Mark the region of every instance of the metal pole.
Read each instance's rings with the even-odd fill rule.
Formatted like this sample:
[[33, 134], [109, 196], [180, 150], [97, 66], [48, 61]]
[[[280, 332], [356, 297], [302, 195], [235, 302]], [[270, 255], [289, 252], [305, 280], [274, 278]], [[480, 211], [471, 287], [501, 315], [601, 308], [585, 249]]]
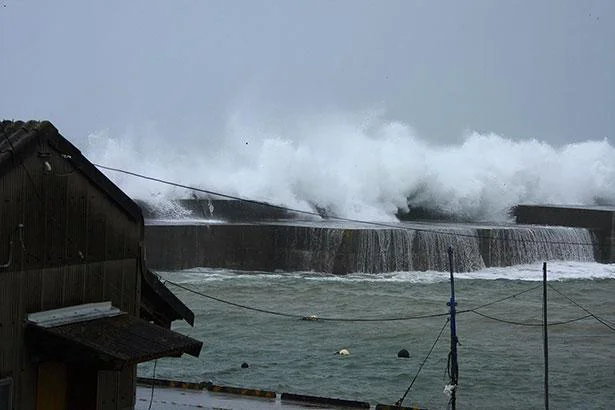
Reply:
[[458, 381], [457, 347], [458, 341], [456, 333], [456, 308], [453, 269], [453, 248], [449, 246], [448, 251], [450, 275], [451, 293], [450, 301], [448, 302], [450, 317], [450, 329], [451, 333], [450, 348], [450, 359], [449, 370], [450, 384], [452, 385], [451, 396], [451, 409], [456, 410], [456, 389]]
[[545, 405], [545, 409], [548, 410], [549, 408], [549, 395], [548, 376], [549, 372], [548, 367], [548, 352], [547, 311], [547, 264], [545, 261], [543, 264], [543, 331], [544, 339], [543, 343], [544, 353], [544, 383]]

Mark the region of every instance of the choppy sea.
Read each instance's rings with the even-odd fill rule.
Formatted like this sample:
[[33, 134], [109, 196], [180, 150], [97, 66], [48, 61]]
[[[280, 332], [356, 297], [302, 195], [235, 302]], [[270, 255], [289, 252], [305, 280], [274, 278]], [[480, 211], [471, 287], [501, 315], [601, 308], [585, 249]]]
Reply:
[[[445, 272], [399, 272], [380, 274], [325, 275], [312, 272], [264, 273], [200, 268], [176, 272], [158, 272], [172, 291], [196, 313], [195, 326], [191, 327], [184, 322], [175, 322], [173, 329], [205, 342], [200, 357], [165, 358], [156, 362], [155, 377], [192, 381], [210, 381], [220, 385], [244, 387], [390, 404], [400, 399], [416, 377], [402, 404], [446, 410], [450, 398], [442, 391], [448, 382], [446, 369], [450, 343], [446, 313], [450, 296], [449, 274]], [[455, 275], [459, 367], [457, 409], [544, 409], [544, 364], [542, 314], [542, 263], [504, 268], [493, 268]], [[548, 261], [548, 303], [549, 401], [552, 408], [587, 409], [607, 409], [615, 407], [615, 264]], [[139, 376], [154, 376], [154, 363], [139, 365]], [[409, 350], [410, 358], [397, 358], [400, 349]], [[351, 352], [347, 357], [333, 354], [345, 347]], [[322, 320], [300, 320], [313, 314]]]

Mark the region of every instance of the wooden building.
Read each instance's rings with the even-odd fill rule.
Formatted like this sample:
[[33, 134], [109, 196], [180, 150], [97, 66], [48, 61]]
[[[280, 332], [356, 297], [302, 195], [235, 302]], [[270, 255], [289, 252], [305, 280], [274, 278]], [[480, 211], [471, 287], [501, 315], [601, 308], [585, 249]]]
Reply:
[[144, 233], [141, 209], [94, 166], [48, 122], [25, 122], [3, 121], [0, 125], [0, 409], [41, 410], [72, 409], [134, 409], [136, 364], [166, 356], [179, 356], [185, 352], [198, 357], [203, 343], [170, 330], [170, 322], [182, 318], [193, 325], [194, 315], [145, 267], [143, 239]]

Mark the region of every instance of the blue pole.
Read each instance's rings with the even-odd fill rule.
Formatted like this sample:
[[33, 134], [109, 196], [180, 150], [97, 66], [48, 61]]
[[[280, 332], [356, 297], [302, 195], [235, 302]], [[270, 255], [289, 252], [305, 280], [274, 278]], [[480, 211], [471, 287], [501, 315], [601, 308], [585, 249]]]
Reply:
[[451, 334], [449, 360], [449, 368], [448, 368], [450, 380], [450, 384], [452, 385], [451, 396], [451, 409], [456, 410], [456, 389], [458, 381], [457, 347], [458, 341], [456, 333], [456, 307], [453, 270], [453, 248], [449, 246], [448, 251], [450, 275], [451, 293], [450, 301], [446, 304], [449, 306], [450, 320], [450, 330]]

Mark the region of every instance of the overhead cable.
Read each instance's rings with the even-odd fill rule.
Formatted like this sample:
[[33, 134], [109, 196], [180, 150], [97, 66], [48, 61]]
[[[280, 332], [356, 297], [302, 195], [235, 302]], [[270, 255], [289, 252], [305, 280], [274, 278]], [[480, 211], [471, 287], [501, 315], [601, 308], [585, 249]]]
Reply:
[[[499, 322], [513, 325], [531, 327], [540, 327], [544, 325], [543, 323], [532, 323], [520, 322], [497, 318], [474, 310], [469, 310], [471, 311], [467, 311], [488, 319]], [[548, 323], [548, 326], [553, 326], [562, 325], [586, 319], [593, 316], [589, 314], [584, 316], [564, 321]]]
[[356, 322], [381, 322], [398, 321], [413, 320], [448, 316], [449, 313], [428, 314], [424, 315], [386, 318], [346, 318], [324, 317], [309, 315], [307, 316], [295, 314], [291, 314], [253, 307], [229, 301], [215, 297], [168, 280], [164, 280], [164, 283], [168, 283], [189, 292], [215, 301], [244, 309], [273, 315], [298, 319], [316, 321]]
[[566, 295], [561, 292], [553, 286], [551, 284], [547, 285], [554, 291], [565, 298], [573, 304], [582, 310], [609, 329], [613, 331], [615, 331], [615, 327], [606, 320], [599, 317]]
[[[121, 173], [143, 179], [210, 195], [268, 207], [279, 210], [322, 218], [321, 214], [311, 211], [306, 211], [278, 205], [271, 204], [267, 202], [254, 200], [187, 185], [149, 176], [126, 170], [93, 163], [97, 167], [107, 170]], [[378, 222], [361, 220], [336, 216], [327, 216], [328, 219], [343, 222], [347, 222], [367, 225], [384, 228], [408, 230], [419, 232], [435, 233], [457, 237], [477, 238], [481, 240], [484, 236], [451, 231], [445, 231], [434, 229], [401, 226]], [[510, 238], [488, 237], [489, 240], [499, 241], [531, 243], [543, 243], [556, 245], [595, 246], [594, 242], [578, 242], [556, 241], [525, 239]]]
[[441, 336], [443, 332], [450, 320], [448, 317], [431, 347], [426, 356], [420, 365], [418, 369], [416, 374], [410, 384], [401, 398], [396, 402], [396, 406], [401, 406], [406, 397], [419, 375], [424, 365], [430, 356]]

